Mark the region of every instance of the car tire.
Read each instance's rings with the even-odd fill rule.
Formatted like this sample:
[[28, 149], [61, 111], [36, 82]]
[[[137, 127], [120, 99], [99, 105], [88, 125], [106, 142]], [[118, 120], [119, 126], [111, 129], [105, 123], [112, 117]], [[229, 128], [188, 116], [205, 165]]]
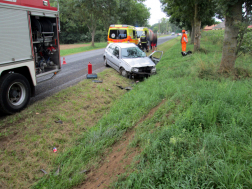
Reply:
[[3, 113], [9, 114], [13, 114], [22, 110], [27, 106], [31, 96], [31, 89], [30, 85], [28, 81], [23, 75], [15, 73], [7, 73], [0, 81], [0, 111]]
[[104, 58], [104, 63], [105, 67], [109, 67], [108, 63], [107, 65], [107, 60], [105, 56]]
[[123, 68], [120, 69], [120, 74], [124, 77], [128, 78], [129, 76], [128, 72]]

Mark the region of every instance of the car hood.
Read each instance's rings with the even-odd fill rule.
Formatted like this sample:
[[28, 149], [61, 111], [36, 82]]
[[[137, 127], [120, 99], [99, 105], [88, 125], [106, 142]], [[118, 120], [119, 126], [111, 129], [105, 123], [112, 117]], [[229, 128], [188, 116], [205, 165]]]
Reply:
[[150, 58], [146, 57], [142, 58], [129, 58], [121, 59], [132, 67], [142, 67], [151, 66], [155, 66], [155, 65]]

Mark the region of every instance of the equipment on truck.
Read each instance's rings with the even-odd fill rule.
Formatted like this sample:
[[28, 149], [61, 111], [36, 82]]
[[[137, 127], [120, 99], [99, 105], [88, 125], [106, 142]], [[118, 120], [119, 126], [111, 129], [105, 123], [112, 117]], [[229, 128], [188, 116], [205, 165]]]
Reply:
[[[35, 96], [35, 87], [38, 83], [38, 78], [43, 81], [53, 78], [61, 69], [59, 45], [59, 20], [57, 8], [51, 7], [48, 0], [0, 0], [0, 40], [1, 44], [0, 49], [0, 112], [11, 114], [18, 112], [26, 107], [30, 99], [30, 97]], [[43, 76], [47, 76], [46, 80]]]

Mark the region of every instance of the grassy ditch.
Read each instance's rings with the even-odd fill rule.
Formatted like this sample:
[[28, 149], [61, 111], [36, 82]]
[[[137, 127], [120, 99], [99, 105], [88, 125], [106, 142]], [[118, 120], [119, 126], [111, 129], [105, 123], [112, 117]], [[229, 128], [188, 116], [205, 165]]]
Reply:
[[90, 51], [92, 50], [104, 48], [107, 46], [107, 42], [101, 42], [99, 43], [95, 43], [95, 46], [93, 47], [92, 48], [91, 44], [88, 46], [81, 47], [68, 49], [60, 50], [60, 55], [63, 56], [74, 54], [82, 52]]
[[[45, 175], [42, 170], [43, 168], [48, 174], [55, 173], [55, 167], [59, 166], [57, 159], [69, 149], [80, 144], [79, 138], [85, 133], [89, 133], [89, 129], [105, 114], [107, 114], [110, 108], [126, 91], [119, 88], [115, 85], [120, 85], [125, 87], [130, 86], [132, 81], [122, 77], [112, 69], [107, 69], [98, 74], [98, 78], [104, 83], [93, 83], [92, 80], [85, 80], [76, 85], [62, 91], [44, 100], [35, 103], [19, 113], [14, 115], [9, 116], [2, 120], [0, 124], [0, 188], [28, 188]], [[58, 150], [56, 154], [52, 151], [55, 146]], [[80, 152], [74, 152], [78, 154]]]
[[[133, 147], [140, 146], [143, 151], [136, 160], [140, 163], [132, 169], [133, 173], [122, 175], [118, 181], [112, 185], [116, 188], [225, 188], [252, 188], [251, 169], [252, 164], [251, 155], [251, 136], [252, 132], [251, 123], [252, 119], [251, 114], [251, 67], [250, 63], [251, 57], [240, 57], [237, 61], [237, 70], [246, 69], [247, 73], [240, 72], [239, 75], [218, 75], [217, 69], [221, 58], [221, 47], [202, 37], [202, 51], [182, 58], [179, 42], [166, 52], [162, 60], [157, 66], [158, 74], [133, 87], [135, 88], [114, 104], [109, 113], [103, 116], [96, 125], [78, 139], [79, 144], [64, 152], [54, 163], [60, 167], [61, 172], [56, 177], [52, 174], [46, 176], [36, 184], [34, 188], [69, 188], [81, 182], [86, 176], [79, 173], [84, 169], [88, 170], [90, 165], [98, 160], [99, 155], [103, 154], [105, 148], [109, 147], [122, 137], [127, 130], [135, 126], [142, 117], [146, 116], [151, 109], [159, 104], [166, 98], [166, 101], [156, 112], [152, 117], [146, 120], [137, 127], [138, 132], [131, 144]], [[189, 45], [187, 50], [192, 50], [193, 46]]]
[[[69, 169], [66, 163], [65, 167], [69, 172], [66, 176], [74, 173], [78, 174], [78, 170], [82, 170], [97, 164], [101, 157], [96, 154], [94, 159], [89, 155], [86, 156], [87, 161], [81, 162], [83, 157], [80, 155], [80, 159], [76, 160], [76, 155], [82, 151], [83, 137], [89, 136], [92, 140], [88, 142], [90, 144], [89, 148], [91, 149], [90, 154], [94, 153], [96, 149], [92, 150], [92, 145], [100, 131], [100, 127], [97, 123], [103, 116], [108, 114], [113, 104], [117, 104], [120, 99], [126, 92], [126, 90], [121, 90], [117, 85], [125, 87], [130, 86], [134, 86], [134, 81], [121, 77], [117, 72], [112, 69], [107, 69], [98, 74], [98, 78], [104, 83], [94, 83], [90, 80], [85, 80], [46, 99], [35, 103], [24, 110], [20, 113], [9, 116], [1, 120], [0, 125], [0, 188], [28, 188], [44, 177], [41, 182], [46, 182], [50, 175], [63, 184], [56, 183], [50, 186], [43, 185], [46, 188], [67, 188], [75, 183], [69, 183], [65, 185], [65, 181], [60, 179], [63, 173], [61, 160], [67, 157], [70, 168], [73, 160], [73, 167]], [[170, 48], [176, 41], [171, 42], [158, 46], [159, 50]], [[77, 149], [76, 146], [80, 147], [70, 158], [69, 150]], [[77, 183], [84, 179], [83, 174], [79, 174]], [[116, 137], [107, 140], [112, 144]], [[99, 154], [101, 154], [105, 147], [101, 145], [99, 148], [102, 148]], [[56, 154], [52, 150], [55, 146], [58, 150]], [[60, 175], [56, 177], [58, 168], [60, 168]], [[117, 131], [106, 131], [113, 133]]]

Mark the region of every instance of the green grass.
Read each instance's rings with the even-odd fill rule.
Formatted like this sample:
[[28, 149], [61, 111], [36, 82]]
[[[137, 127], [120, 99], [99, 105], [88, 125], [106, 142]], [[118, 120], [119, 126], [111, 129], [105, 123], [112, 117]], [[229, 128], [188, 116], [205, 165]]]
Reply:
[[[98, 78], [104, 82], [96, 84], [90, 80], [84, 80], [77, 84], [61, 91], [43, 100], [37, 102], [29, 106], [21, 112], [1, 119], [0, 126], [0, 188], [30, 188], [35, 182], [40, 180], [45, 174], [40, 170], [43, 169], [47, 172], [53, 174], [59, 165], [56, 159], [68, 149], [82, 143], [77, 140], [86, 132], [105, 114], [107, 114], [115, 100], [121, 97], [127, 91], [119, 89], [116, 85], [129, 86], [131, 81], [126, 78], [122, 77], [113, 69], [107, 69], [98, 74]], [[57, 147], [58, 153], [53, 153], [52, 148]], [[56, 123], [59, 119], [64, 123]], [[78, 165], [83, 168], [82, 163]]]
[[[141, 98], [142, 94], [138, 92], [141, 87], [146, 85], [141, 84], [134, 86], [134, 90], [128, 93], [124, 97], [119, 100], [116, 100], [115, 105], [110, 109], [110, 113], [104, 114], [103, 118], [94, 126], [90, 128], [85, 132], [81, 136], [76, 142], [77, 145], [67, 150], [58, 157], [53, 164], [58, 166], [54, 166], [56, 171], [59, 164], [61, 168], [61, 174], [56, 177], [53, 176], [53, 172], [49, 175], [44, 176], [42, 180], [37, 183], [33, 188], [68, 188], [75, 185], [79, 183], [83, 180], [84, 175], [78, 173], [84, 169], [88, 169], [94, 165], [100, 160], [101, 156], [106, 150], [106, 148], [112, 146], [115, 142], [119, 140], [126, 130], [131, 127], [156, 104], [158, 103], [159, 98], [153, 96], [155, 100], [151, 101], [147, 100], [146, 102], [142, 103]], [[177, 41], [175, 38], [168, 43], [159, 46], [160, 50], [163, 48], [167, 49], [172, 47]], [[134, 98], [140, 100], [136, 103], [128, 103], [130, 102], [134, 102]], [[144, 95], [144, 99], [148, 98], [149, 92]]]
[[[181, 57], [181, 47], [179, 42], [166, 52], [162, 60], [157, 66], [158, 74], [135, 86], [131, 92], [125, 94], [121, 99], [116, 102], [108, 114], [104, 115], [101, 120], [78, 140], [79, 144], [67, 151], [56, 160], [55, 165], [61, 165], [62, 173], [56, 177], [52, 174], [47, 176], [37, 183], [33, 188], [68, 188], [77, 184], [83, 180], [83, 176], [78, 173], [81, 169], [86, 168], [97, 160], [98, 156], [102, 154], [106, 148], [115, 143], [129, 129], [135, 126], [137, 122], [153, 108], [166, 99], [165, 103], [156, 111], [154, 115], [137, 126], [137, 133], [130, 146], [140, 145], [143, 151], [136, 159], [140, 162], [129, 176], [122, 175], [112, 187], [117, 188], [252, 188], [252, 137], [251, 117], [252, 111], [251, 82], [250, 77], [242, 74], [238, 77], [218, 75], [216, 71], [219, 65], [221, 57], [221, 47], [206, 38], [202, 38], [201, 43], [203, 52], [195, 53], [191, 56]], [[237, 60], [236, 67], [251, 70], [250, 57], [242, 57]], [[192, 50], [193, 46], [189, 45], [187, 50]]]
[[[221, 59], [220, 46], [217, 46], [215, 41], [202, 38], [202, 48], [206, 49], [209, 53], [196, 53], [192, 56], [183, 57], [174, 57], [180, 50], [180, 44], [176, 45], [166, 53], [162, 61], [158, 66], [160, 70], [159, 76], [151, 78], [147, 83], [163, 83], [153, 90], [162, 90], [163, 96], [167, 101], [155, 114], [152, 118], [142, 123], [138, 128], [138, 135], [132, 143], [132, 147], [139, 143], [143, 151], [139, 158], [138, 156], [139, 163], [136, 170], [127, 177], [125, 175], [120, 177], [117, 183], [112, 186], [115, 188], [252, 188], [252, 155], [251, 150], [252, 140], [251, 115], [252, 111], [251, 107], [252, 103], [251, 90], [252, 90], [250, 77], [245, 77], [242, 72], [240, 78], [234, 77], [228, 77], [216, 74]], [[249, 64], [251, 57], [247, 56], [238, 59], [236, 64], [237, 68], [245, 68], [251, 71], [251, 64]], [[207, 73], [202, 77], [201, 73], [203, 70]], [[188, 49], [192, 49], [191, 44]]]
[[60, 55], [63, 56], [74, 54], [82, 52], [90, 51], [92, 50], [104, 48], [107, 46], [107, 42], [102, 42], [98, 43], [95, 43], [94, 47], [93, 48], [90, 43], [90, 46], [76, 48], [70, 49], [60, 50]]
[[[221, 43], [213, 41], [214, 33], [208, 36], [204, 32], [201, 41], [201, 51], [185, 57], [181, 57], [181, 48], [178, 37], [162, 45], [158, 46], [158, 50], [166, 51], [161, 61], [157, 66], [157, 74], [133, 86], [133, 90], [126, 93], [114, 94], [116, 90], [115, 85], [121, 77], [113, 77], [109, 80], [111, 83], [106, 82], [106, 77], [113, 76], [113, 70], [100, 73], [99, 77], [104, 78], [104, 83], [100, 85], [93, 85], [85, 81], [80, 83], [28, 108], [19, 114], [9, 117], [4, 123], [0, 123], [0, 127], [4, 128], [4, 136], [12, 136], [14, 131], [7, 125], [14, 125], [16, 129], [20, 129], [23, 140], [17, 140], [22, 146], [15, 149], [5, 149], [1, 154], [0, 165], [5, 171], [0, 172], [0, 181], [7, 181], [17, 188], [22, 186], [15, 183], [15, 178], [24, 181], [36, 182], [33, 188], [70, 188], [79, 184], [85, 180], [85, 175], [80, 173], [80, 171], [96, 167], [107, 149], [120, 140], [126, 131], [136, 126], [136, 134], [129, 147], [139, 146], [143, 151], [135, 159], [138, 163], [133, 165], [131, 171], [121, 175], [116, 183], [111, 184], [113, 188], [252, 188], [252, 139], [251, 78], [251, 56], [241, 56], [236, 63], [236, 73], [228, 75], [218, 75], [218, 69], [221, 58]], [[136, 125], [143, 118], [155, 107], [163, 103], [156, 111], [153, 116]], [[37, 172], [48, 165], [50, 174], [40, 176]], [[9, 169], [13, 165], [22, 166], [27, 172]], [[92, 122], [97, 124], [88, 127], [90, 115], [94, 117]], [[65, 125], [54, 124], [56, 119], [61, 119]], [[52, 150], [54, 146], [58, 147], [58, 153], [53, 155]], [[101, 111], [99, 120], [95, 122], [95, 115]], [[104, 106], [99, 110], [100, 105], [114, 102], [109, 106]], [[87, 101], [93, 102], [93, 107], [86, 106]], [[56, 177], [54, 173], [60, 167], [60, 173]], [[187, 50], [192, 50], [194, 45], [188, 45]], [[28, 151], [20, 151], [21, 147], [25, 147]], [[96, 90], [90, 94], [90, 88]], [[39, 164], [40, 160], [45, 160], [43, 164]], [[96, 94], [101, 93], [101, 98]], [[29, 133], [30, 129], [35, 132]]]

